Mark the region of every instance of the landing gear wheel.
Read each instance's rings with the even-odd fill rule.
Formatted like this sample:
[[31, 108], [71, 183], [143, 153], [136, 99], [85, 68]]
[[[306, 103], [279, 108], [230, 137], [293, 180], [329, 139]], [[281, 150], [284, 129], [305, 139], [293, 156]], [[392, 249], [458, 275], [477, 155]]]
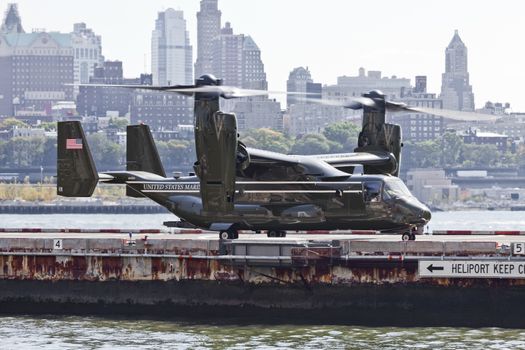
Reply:
[[407, 241], [411, 240], [411, 233], [407, 232], [406, 232], [402, 234], [402, 241]]
[[219, 237], [221, 240], [232, 239], [238, 239], [239, 236], [237, 231], [235, 230], [230, 230], [226, 231], [220, 231], [219, 236]]
[[286, 231], [269, 230], [267, 233], [267, 237], [286, 237]]

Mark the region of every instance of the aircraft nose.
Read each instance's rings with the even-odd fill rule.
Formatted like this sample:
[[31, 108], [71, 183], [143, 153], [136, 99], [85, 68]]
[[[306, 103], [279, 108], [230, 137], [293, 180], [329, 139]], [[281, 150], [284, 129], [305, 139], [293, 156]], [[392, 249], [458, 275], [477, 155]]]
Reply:
[[427, 222], [430, 221], [431, 217], [431, 213], [429, 209], [427, 208], [426, 208], [422, 210], [421, 214], [420, 214], [422, 218], [426, 220]]
[[403, 207], [405, 208], [407, 217], [405, 218], [412, 222], [427, 223], [431, 218], [431, 213], [428, 207], [421, 203], [413, 201], [403, 203]]

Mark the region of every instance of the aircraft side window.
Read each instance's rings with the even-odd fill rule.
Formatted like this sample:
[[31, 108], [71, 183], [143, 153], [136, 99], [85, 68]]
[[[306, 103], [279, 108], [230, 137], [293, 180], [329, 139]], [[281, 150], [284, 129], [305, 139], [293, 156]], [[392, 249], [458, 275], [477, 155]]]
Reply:
[[364, 187], [365, 201], [370, 202], [379, 202], [381, 198], [381, 189], [382, 183], [379, 181], [368, 181], [364, 183]]

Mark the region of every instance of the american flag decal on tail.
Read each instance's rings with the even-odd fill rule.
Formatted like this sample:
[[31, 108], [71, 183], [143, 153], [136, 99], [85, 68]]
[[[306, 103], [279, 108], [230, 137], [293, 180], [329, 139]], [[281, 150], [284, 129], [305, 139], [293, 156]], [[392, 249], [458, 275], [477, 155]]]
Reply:
[[83, 148], [83, 144], [82, 139], [78, 138], [80, 139], [66, 139], [66, 149], [81, 149]]

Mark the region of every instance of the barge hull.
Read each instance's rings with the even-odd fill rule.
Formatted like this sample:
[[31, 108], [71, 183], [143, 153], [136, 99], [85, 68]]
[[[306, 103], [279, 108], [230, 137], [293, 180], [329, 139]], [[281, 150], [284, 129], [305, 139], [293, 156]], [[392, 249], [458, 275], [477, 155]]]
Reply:
[[282, 239], [263, 239], [251, 237], [233, 241], [220, 241], [204, 235], [197, 235], [191, 238], [172, 235], [153, 234], [131, 241], [128, 235], [112, 234], [106, 236], [68, 233], [2, 233], [0, 237], [0, 313], [67, 314], [113, 315], [214, 320], [218, 322], [263, 322], [411, 326], [484, 326], [525, 327], [525, 278], [422, 278], [418, 270], [420, 261], [432, 261], [476, 259], [487, 261], [525, 261], [524, 257], [511, 255], [510, 240], [520, 239], [511, 237], [471, 240], [426, 237], [415, 242], [400, 242], [391, 237], [327, 236], [315, 238], [299, 236]]
[[303, 286], [266, 285], [256, 287], [250, 284], [196, 281], [172, 282], [125, 282], [35, 281], [0, 281], [1, 290], [0, 309], [3, 314], [38, 314], [113, 315], [227, 322], [236, 323], [245, 320], [251, 323], [284, 323], [345, 324], [371, 326], [462, 326], [477, 327], [490, 326], [523, 328], [525, 324], [524, 316], [523, 288], [516, 287], [496, 288], [480, 288], [445, 287], [422, 285], [394, 285], [380, 286], [369, 284], [346, 286], [315, 285], [306, 290]]

